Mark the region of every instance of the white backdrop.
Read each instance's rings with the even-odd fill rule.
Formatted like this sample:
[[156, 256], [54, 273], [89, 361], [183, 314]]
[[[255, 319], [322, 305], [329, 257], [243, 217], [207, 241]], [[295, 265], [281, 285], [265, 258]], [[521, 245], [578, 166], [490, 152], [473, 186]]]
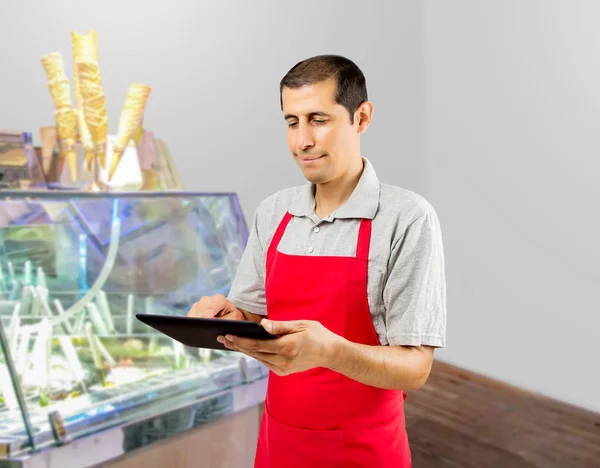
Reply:
[[600, 389], [596, 343], [600, 342], [600, 312], [597, 301], [600, 226], [598, 221], [600, 125], [600, 4], [590, 1], [533, 0], [528, 2], [423, 1], [365, 2], [335, 0], [302, 2], [224, 0], [207, 2], [187, 0], [152, 4], [141, 0], [90, 2], [63, 0], [51, 3], [23, 0], [3, 6], [4, 20], [0, 43], [2, 58], [0, 128], [33, 131], [52, 122], [52, 104], [39, 58], [54, 50], [70, 56], [70, 29], [99, 31], [101, 64], [112, 133], [129, 83], [142, 80], [153, 87], [144, 124], [167, 142], [189, 191], [238, 191], [247, 220], [260, 200], [276, 190], [303, 181], [285, 146], [285, 128], [279, 107], [278, 84], [284, 73], [300, 59], [319, 53], [341, 53], [355, 60], [365, 71], [375, 111], [373, 124], [364, 141], [364, 153], [373, 161], [381, 180], [417, 191], [431, 200], [441, 219], [447, 258], [448, 300], [448, 348], [438, 353], [439, 358], [581, 406], [600, 410]]

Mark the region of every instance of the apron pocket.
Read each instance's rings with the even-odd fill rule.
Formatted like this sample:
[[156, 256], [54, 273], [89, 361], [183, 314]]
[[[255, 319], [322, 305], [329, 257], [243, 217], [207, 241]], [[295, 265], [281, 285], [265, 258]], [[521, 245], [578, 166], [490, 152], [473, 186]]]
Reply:
[[316, 467], [339, 468], [344, 468], [344, 438], [342, 430], [312, 430], [291, 426], [283, 423], [271, 416], [265, 403], [261, 430], [257, 456], [257, 467], [284, 468]]

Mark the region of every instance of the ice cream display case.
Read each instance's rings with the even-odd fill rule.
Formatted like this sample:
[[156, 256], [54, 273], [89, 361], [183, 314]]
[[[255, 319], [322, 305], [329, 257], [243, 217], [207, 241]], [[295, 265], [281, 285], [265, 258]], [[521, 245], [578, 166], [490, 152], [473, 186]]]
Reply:
[[137, 312], [183, 316], [202, 295], [227, 294], [249, 234], [235, 193], [118, 192], [25, 191], [0, 191], [0, 466], [27, 466], [17, 461], [119, 427], [119, 455], [237, 410], [236, 392], [256, 382], [266, 382], [267, 370], [260, 363], [235, 352], [188, 348], [142, 324], [134, 317]]

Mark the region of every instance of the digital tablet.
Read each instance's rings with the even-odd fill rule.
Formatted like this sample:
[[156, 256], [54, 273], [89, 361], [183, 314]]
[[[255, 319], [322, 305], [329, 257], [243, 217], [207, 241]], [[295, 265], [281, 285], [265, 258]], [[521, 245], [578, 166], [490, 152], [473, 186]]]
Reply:
[[228, 334], [237, 336], [264, 340], [277, 338], [277, 336], [269, 334], [260, 324], [252, 321], [219, 319], [220, 318], [201, 318], [182, 316], [170, 316], [151, 314], [136, 314], [137, 319], [162, 333], [187, 346], [198, 348], [206, 348], [232, 351], [217, 341], [217, 337]]

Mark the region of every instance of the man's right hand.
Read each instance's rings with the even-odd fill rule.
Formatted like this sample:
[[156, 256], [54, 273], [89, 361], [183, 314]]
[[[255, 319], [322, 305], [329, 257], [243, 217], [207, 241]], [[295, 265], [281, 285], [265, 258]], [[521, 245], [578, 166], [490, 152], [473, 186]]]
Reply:
[[199, 301], [194, 304], [187, 314], [188, 317], [209, 318], [219, 318], [231, 320], [247, 320], [247, 317], [235, 305], [222, 295], [202, 296]]

